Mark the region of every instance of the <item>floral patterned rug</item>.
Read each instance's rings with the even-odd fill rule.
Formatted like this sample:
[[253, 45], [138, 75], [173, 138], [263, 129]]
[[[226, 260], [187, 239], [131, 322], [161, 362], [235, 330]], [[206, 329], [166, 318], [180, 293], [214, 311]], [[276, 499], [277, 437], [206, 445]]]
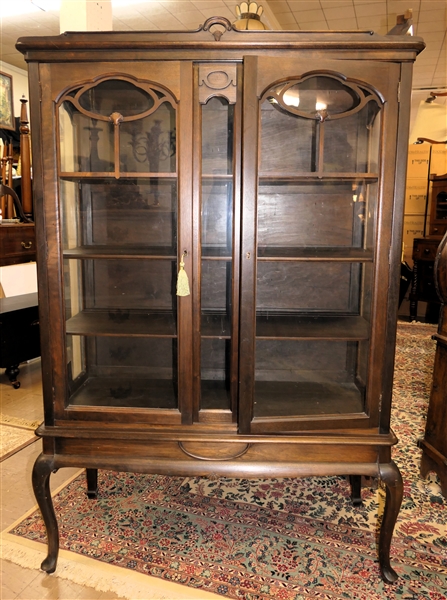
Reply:
[[[54, 500], [59, 522], [62, 548], [74, 553], [136, 573], [145, 574], [182, 584], [196, 590], [206, 590], [222, 597], [243, 600], [363, 599], [440, 600], [447, 598], [447, 502], [442, 495], [437, 477], [433, 474], [425, 481], [419, 477], [420, 451], [415, 443], [423, 434], [433, 366], [435, 343], [431, 338], [435, 326], [399, 323], [394, 386], [392, 426], [400, 440], [392, 455], [404, 478], [404, 498], [392, 544], [392, 563], [399, 576], [397, 583], [388, 587], [380, 579], [377, 557], [377, 521], [382, 516], [384, 492], [375, 480], [365, 479], [362, 487], [363, 506], [352, 507], [348, 480], [342, 477], [260, 480], [222, 478], [217, 480], [100, 472], [100, 497], [95, 502], [86, 498], [83, 474], [75, 479], [58, 493]], [[10, 534], [45, 544], [46, 538], [39, 512], [35, 511], [14, 527]], [[128, 598], [148, 598], [134, 591]]]
[[34, 422], [18, 418], [0, 413], [0, 462], [2, 462], [25, 447], [40, 439], [34, 435], [34, 431], [41, 422]]

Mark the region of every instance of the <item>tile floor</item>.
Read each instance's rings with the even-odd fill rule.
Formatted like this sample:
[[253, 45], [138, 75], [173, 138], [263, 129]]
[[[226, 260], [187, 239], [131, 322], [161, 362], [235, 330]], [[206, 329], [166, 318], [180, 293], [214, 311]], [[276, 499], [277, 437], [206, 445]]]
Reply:
[[[110, 592], [99, 592], [94, 589], [82, 586], [33, 570], [26, 569], [5, 560], [1, 560], [1, 581], [0, 596], [1, 600], [70, 600], [74, 599], [95, 600], [112, 600], [120, 597]], [[0, 463], [1, 479], [0, 499], [1, 505], [1, 531], [9, 526], [35, 505], [35, 501], [31, 484], [31, 471], [35, 460], [40, 452], [41, 442], [38, 440]], [[17, 390], [12, 388], [2, 368], [0, 376], [0, 410], [5, 414], [30, 420], [43, 420], [43, 414], [40, 369], [40, 359], [20, 366], [19, 380], [22, 386]], [[63, 469], [50, 477], [52, 490], [57, 488], [78, 469]]]
[[[0, 600], [7, 600], [114, 600], [122, 597], [112, 592], [101, 592], [89, 587], [79, 585], [57, 577], [57, 573], [50, 575], [18, 566], [6, 560], [0, 560], [1, 572]], [[31, 483], [31, 471], [36, 458], [41, 450], [41, 441], [38, 440], [0, 463], [0, 475], [1, 531], [8, 527], [36, 505]], [[21, 383], [21, 387], [15, 391], [4, 373], [4, 369], [0, 369], [0, 413], [33, 421], [43, 421], [43, 414], [40, 358], [21, 365], [18, 379]], [[147, 577], [144, 589], [150, 590], [149, 596], [171, 600], [217, 600], [222, 597], [209, 592], [197, 591], [181, 585]], [[50, 476], [51, 489], [55, 490], [80, 470], [65, 468]]]

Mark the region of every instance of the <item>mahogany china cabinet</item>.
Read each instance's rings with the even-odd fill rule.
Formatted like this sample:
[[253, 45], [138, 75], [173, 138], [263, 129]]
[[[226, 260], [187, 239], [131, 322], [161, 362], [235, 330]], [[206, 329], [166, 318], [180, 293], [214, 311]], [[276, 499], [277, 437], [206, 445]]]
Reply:
[[396, 327], [412, 63], [424, 46], [421, 39], [403, 35], [380, 36], [370, 31], [332, 32], [238, 31], [224, 18], [214, 17], [194, 32], [93, 32], [22, 38], [16, 43], [29, 64], [45, 421], [37, 430], [44, 446], [33, 470], [33, 487], [47, 528], [49, 548], [42, 570], [55, 571], [58, 551], [58, 527], [49, 491], [50, 474], [61, 467], [86, 467], [88, 495], [97, 494], [97, 469], [192, 476], [271, 477], [351, 476], [354, 502], [360, 501], [360, 476], [378, 477], [386, 484], [386, 503], [378, 550], [381, 577], [389, 583], [398, 577], [390, 564], [390, 544], [402, 497], [402, 479], [390, 453], [397, 440], [389, 426]]

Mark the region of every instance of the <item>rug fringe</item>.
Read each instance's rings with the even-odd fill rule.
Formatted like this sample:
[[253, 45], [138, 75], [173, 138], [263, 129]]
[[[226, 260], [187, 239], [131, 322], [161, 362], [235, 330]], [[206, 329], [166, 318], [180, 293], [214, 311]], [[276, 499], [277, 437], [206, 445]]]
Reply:
[[34, 430], [40, 425], [42, 421], [32, 421], [0, 413], [0, 423], [8, 425], [15, 426], [27, 429]]
[[[188, 588], [173, 582], [168, 582], [143, 574], [130, 572], [126, 569], [101, 563], [93, 559], [79, 555], [75, 555], [75, 560], [66, 557], [74, 554], [61, 550], [58, 560], [57, 571], [47, 577], [57, 577], [79, 585], [89, 587], [101, 592], [112, 592], [127, 600], [201, 600], [221, 598], [222, 597], [205, 591]], [[28, 569], [40, 571], [40, 565], [46, 554], [46, 548], [39, 543], [21, 539], [19, 543], [13, 540], [14, 536], [6, 533], [0, 539], [0, 552], [1, 558]], [[44, 547], [43, 551], [38, 547]]]

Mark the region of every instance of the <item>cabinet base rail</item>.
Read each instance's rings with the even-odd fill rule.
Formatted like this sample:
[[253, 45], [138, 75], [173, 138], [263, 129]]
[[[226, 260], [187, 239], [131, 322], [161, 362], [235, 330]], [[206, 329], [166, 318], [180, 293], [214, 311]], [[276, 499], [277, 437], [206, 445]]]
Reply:
[[378, 546], [378, 556], [381, 575], [384, 582], [390, 584], [396, 581], [398, 576], [390, 564], [390, 547], [393, 533], [403, 496], [403, 482], [398, 468], [393, 461], [364, 463], [340, 462], [293, 463], [268, 461], [260, 462], [251, 462], [239, 460], [198, 460], [193, 457], [181, 463], [166, 459], [130, 459], [116, 456], [99, 458], [90, 456], [74, 455], [42, 454], [37, 457], [32, 474], [32, 484], [37, 503], [40, 509], [46, 530], [48, 542], [48, 553], [40, 568], [47, 573], [53, 573], [56, 569], [59, 550], [59, 530], [50, 490], [50, 475], [62, 467], [77, 467], [86, 469], [86, 493], [89, 498], [97, 498], [98, 490], [97, 468], [118, 471], [186, 476], [200, 476], [215, 478], [220, 476], [264, 478], [277, 477], [302, 477], [340, 475], [348, 475], [351, 483], [351, 497], [354, 505], [361, 504], [361, 476], [379, 477], [386, 487], [386, 499]]

